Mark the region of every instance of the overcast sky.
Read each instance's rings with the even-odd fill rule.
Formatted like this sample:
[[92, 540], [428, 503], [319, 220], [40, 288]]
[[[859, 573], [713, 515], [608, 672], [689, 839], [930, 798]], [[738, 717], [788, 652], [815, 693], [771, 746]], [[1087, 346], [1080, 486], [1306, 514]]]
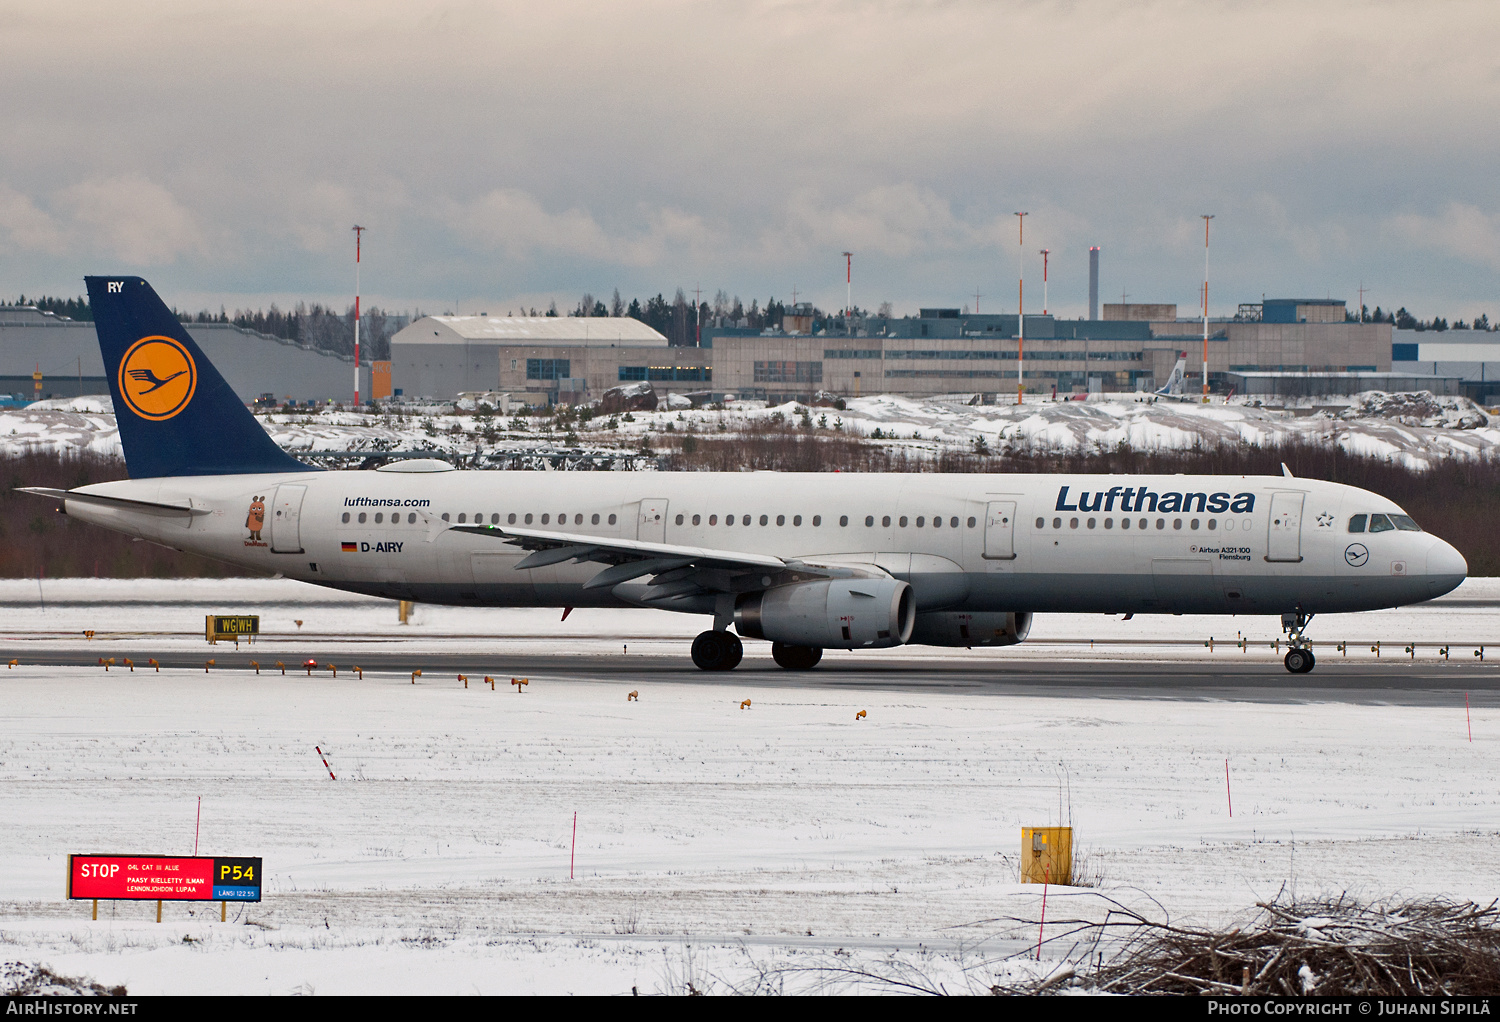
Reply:
[[179, 308], [348, 300], [353, 288], [353, 223], [366, 225], [362, 280], [366, 300], [399, 309], [501, 312], [579, 296], [725, 289], [748, 300], [797, 296], [842, 307], [845, 249], [853, 250], [856, 304], [947, 305], [1014, 312], [1018, 263], [1015, 210], [1027, 210], [1024, 253], [1028, 311], [1041, 308], [1041, 247], [1051, 249], [1050, 311], [1072, 317], [1087, 311], [1087, 247], [1102, 247], [1102, 301], [1171, 301], [1191, 315], [1203, 272], [1202, 213], [1213, 213], [1210, 309], [1217, 316], [1264, 295], [1347, 298], [1432, 316], [1500, 315], [1500, 3], [916, 2], [412, 2], [1, 2], [0, 294], [79, 294], [84, 273], [139, 272]]

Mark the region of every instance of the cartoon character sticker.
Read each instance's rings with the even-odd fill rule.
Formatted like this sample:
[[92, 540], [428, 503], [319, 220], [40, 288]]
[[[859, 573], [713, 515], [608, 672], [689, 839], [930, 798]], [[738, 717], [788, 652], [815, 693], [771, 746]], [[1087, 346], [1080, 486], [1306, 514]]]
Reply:
[[251, 540], [255, 542], [261, 541], [261, 532], [264, 526], [265, 518], [265, 511], [264, 496], [254, 496], [250, 505], [247, 517], [246, 527], [249, 531]]

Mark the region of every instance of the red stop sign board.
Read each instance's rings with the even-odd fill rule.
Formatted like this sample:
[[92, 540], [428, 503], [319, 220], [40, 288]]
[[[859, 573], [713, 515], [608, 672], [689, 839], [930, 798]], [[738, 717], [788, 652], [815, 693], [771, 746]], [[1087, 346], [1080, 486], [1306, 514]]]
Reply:
[[69, 855], [68, 898], [73, 899], [131, 900], [214, 900], [261, 901], [261, 859], [244, 857], [179, 857], [144, 855]]

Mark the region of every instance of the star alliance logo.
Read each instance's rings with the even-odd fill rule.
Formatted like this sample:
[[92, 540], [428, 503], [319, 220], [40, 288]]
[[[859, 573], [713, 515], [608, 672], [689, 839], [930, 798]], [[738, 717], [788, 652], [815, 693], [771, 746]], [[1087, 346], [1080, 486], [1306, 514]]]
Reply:
[[1320, 528], [1331, 528], [1334, 522], [1334, 517], [1331, 513], [1323, 512], [1317, 516], [1317, 526]]

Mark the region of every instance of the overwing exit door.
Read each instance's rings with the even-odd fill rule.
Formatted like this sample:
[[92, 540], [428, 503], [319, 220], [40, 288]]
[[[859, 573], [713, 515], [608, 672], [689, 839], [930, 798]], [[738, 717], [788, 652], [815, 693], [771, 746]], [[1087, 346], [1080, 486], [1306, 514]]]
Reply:
[[641, 500], [637, 532], [637, 539], [642, 541], [664, 543], [668, 505], [668, 501], [664, 498]]
[[992, 501], [987, 504], [985, 525], [983, 557], [988, 560], [1007, 560], [1015, 558], [1014, 543], [1016, 501]]

